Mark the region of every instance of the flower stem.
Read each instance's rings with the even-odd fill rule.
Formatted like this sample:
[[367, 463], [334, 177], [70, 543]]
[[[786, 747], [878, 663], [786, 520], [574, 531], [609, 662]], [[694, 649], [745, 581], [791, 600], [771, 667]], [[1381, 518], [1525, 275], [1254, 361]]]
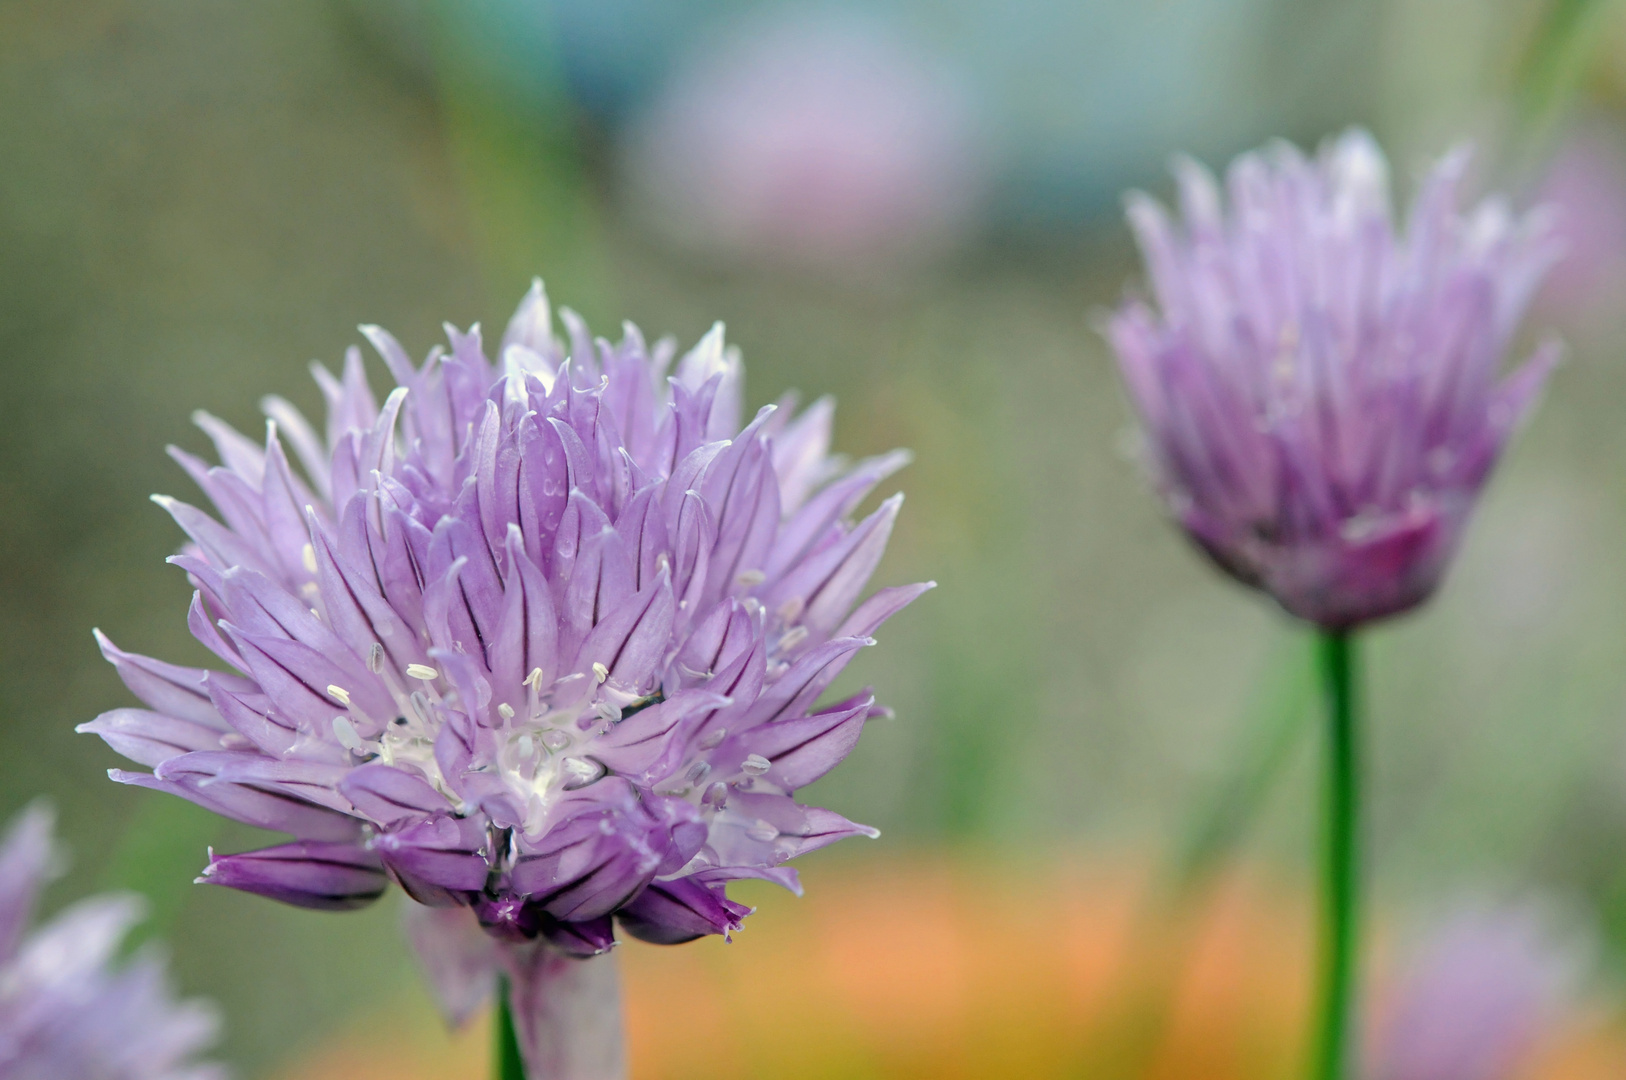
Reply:
[[1328, 714], [1323, 862], [1322, 961], [1318, 1031], [1313, 1075], [1318, 1080], [1342, 1080], [1352, 1073], [1351, 1027], [1358, 968], [1359, 773], [1355, 643], [1348, 630], [1322, 630], [1318, 650]]
[[526, 1080], [524, 1067], [510, 1006], [508, 980], [506, 976], [498, 976], [497, 1005], [494, 1015], [494, 1060], [493, 1074], [494, 1080]]

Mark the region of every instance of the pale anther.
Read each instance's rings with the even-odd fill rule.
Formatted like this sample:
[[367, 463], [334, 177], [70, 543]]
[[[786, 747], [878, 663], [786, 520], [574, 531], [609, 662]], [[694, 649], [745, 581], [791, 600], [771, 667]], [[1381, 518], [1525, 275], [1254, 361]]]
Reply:
[[439, 673], [434, 667], [413, 663], [406, 666], [406, 673], [408, 677], [425, 681], [433, 681], [439, 677]]
[[752, 754], [747, 756], [741, 765], [741, 770], [751, 776], [759, 776], [767, 772], [771, 766], [771, 762], [760, 754]]
[[306, 543], [302, 549], [302, 561], [305, 569], [310, 573], [315, 574], [318, 569], [318, 564], [315, 550], [312, 544]]
[[348, 691], [341, 687], [330, 684], [326, 689], [327, 693], [336, 700], [346, 707], [350, 707], [351, 701]]
[[597, 682], [602, 683], [608, 678], [609, 670], [602, 662], [594, 662], [592, 668]]
[[331, 723], [334, 733], [341, 746], [352, 752], [359, 752], [362, 748], [362, 741], [350, 720], [343, 716], [335, 716]]

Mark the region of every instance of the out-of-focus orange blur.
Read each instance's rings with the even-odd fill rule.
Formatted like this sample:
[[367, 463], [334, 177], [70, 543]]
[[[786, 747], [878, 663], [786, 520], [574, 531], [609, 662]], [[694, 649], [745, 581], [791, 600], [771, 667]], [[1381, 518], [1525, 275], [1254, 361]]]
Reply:
[[[1020, 865], [962, 854], [875, 862], [860, 859], [821, 865], [808, 874], [808, 898], [799, 901], [762, 889], [745, 897], [761, 907], [731, 945], [715, 938], [672, 949], [631, 943], [621, 948], [633, 1075], [640, 1080], [871, 1078], [1101, 1077], [1110, 1080], [1265, 1080], [1295, 1076], [1301, 1066], [1313, 933], [1303, 889], [1266, 871], [1236, 873], [1187, 906], [1156, 898], [1144, 872], [1129, 864]], [[415, 997], [395, 1011], [359, 1015], [343, 1034], [282, 1075], [283, 1080], [472, 1080], [487, 1075], [488, 1027], [482, 1019], [451, 1036]], [[1513, 1080], [1616, 1080], [1626, 1073], [1626, 1034], [1599, 1002], [1559, 1023]]]

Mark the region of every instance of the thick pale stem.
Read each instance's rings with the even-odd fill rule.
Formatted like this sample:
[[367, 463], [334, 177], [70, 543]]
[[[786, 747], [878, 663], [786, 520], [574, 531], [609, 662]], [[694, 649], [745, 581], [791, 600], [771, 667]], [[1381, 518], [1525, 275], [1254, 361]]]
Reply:
[[[625, 1080], [626, 1072], [618, 968], [614, 953], [588, 959], [571, 958], [539, 942], [534, 946], [504, 952], [507, 975], [498, 1013], [497, 1068], [503, 1070], [518, 1067], [507, 1059], [509, 1046], [524, 1060], [524, 1072], [498, 1071], [498, 1080]], [[505, 1042], [503, 1025], [511, 1020], [512, 1042]]]
[[1328, 630], [1321, 633], [1319, 653], [1329, 721], [1327, 730], [1322, 912], [1323, 922], [1321, 996], [1313, 1076], [1321, 1080], [1342, 1080], [1353, 1072], [1351, 1033], [1358, 974], [1359, 886], [1359, 779], [1357, 678], [1354, 642], [1349, 632]]

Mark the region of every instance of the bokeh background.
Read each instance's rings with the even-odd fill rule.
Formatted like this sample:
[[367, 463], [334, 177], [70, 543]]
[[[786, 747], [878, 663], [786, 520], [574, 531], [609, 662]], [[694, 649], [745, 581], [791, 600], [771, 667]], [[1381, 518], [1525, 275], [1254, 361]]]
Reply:
[[1167, 525], [1132, 462], [1132, 422], [1095, 323], [1138, 272], [1118, 205], [1126, 186], [1166, 194], [1168, 155], [1183, 149], [1213, 164], [1276, 135], [1306, 144], [1358, 122], [1388, 146], [1402, 197], [1430, 157], [1466, 137], [1479, 145], [1478, 183], [1565, 213], [1572, 250], [1529, 322], [1568, 341], [1569, 361], [1491, 488], [1447, 588], [1427, 609], [1372, 634], [1369, 645], [1374, 1044], [1441, 928], [1479, 912], [1514, 912], [1509, 973], [1538, 1021], [1508, 1056], [1526, 1076], [1620, 1076], [1626, 937], [1626, 10], [1610, 0], [935, 0], [834, 4], [795, 0], [288, 0], [274, 5], [161, 0], [6, 0], [0, 22], [0, 813], [45, 794], [57, 804], [73, 862], [48, 907], [108, 886], [144, 891], [183, 990], [219, 1000], [228, 1025], [220, 1053], [244, 1077], [483, 1076], [484, 1030], [452, 1042], [438, 1026], [397, 935], [394, 903], [340, 918], [189, 885], [209, 845], [239, 851], [256, 838], [185, 805], [103, 780], [113, 753], [72, 727], [128, 697], [92, 643], [93, 625], [134, 651], [203, 662], [185, 628], [186, 582], [163, 562], [180, 538], [147, 493], [191, 494], [162, 446], [206, 447], [188, 416], [201, 407], [253, 433], [265, 393], [317, 408], [307, 360], [337, 361], [361, 321], [384, 324], [421, 355], [446, 321], [500, 326], [534, 274], [605, 334], [625, 318], [689, 344], [719, 318], [746, 356], [751, 405], [791, 388], [839, 396], [838, 445], [854, 456], [912, 446], [905, 513], [879, 580], [941, 582], [853, 666], [895, 709], [814, 795], [885, 834], [807, 859], [805, 900], [746, 890], [763, 908], [734, 944], [623, 948], [637, 1077], [1273, 1076], [1293, 1073], [1309, 976], [1315, 710], [1303, 635], [1264, 602], [1219, 579]]

